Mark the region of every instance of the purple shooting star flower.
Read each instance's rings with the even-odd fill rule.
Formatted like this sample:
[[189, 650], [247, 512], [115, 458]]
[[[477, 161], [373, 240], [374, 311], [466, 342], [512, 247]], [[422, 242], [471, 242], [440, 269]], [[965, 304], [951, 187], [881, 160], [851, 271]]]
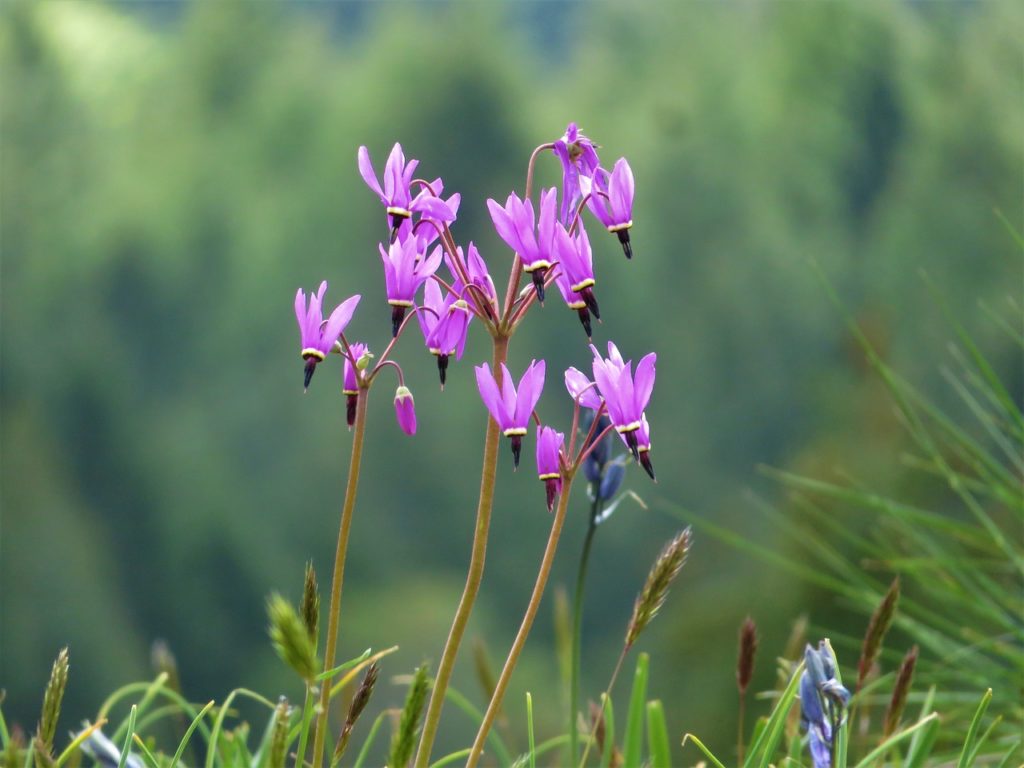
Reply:
[[440, 250], [436, 250], [429, 258], [421, 256], [415, 238], [410, 237], [390, 244], [387, 251], [383, 245], [379, 245], [380, 254], [384, 265], [388, 304], [392, 306], [392, 325], [393, 337], [397, 334], [408, 308], [413, 307], [415, 294], [418, 289], [439, 267], [442, 257]]
[[616, 234], [628, 259], [632, 259], [632, 250], [629, 231], [632, 226], [632, 212], [634, 193], [634, 178], [628, 162], [623, 158], [619, 158], [610, 174], [603, 168], [596, 168], [592, 178], [592, 195], [589, 199], [588, 206], [592, 212], [610, 232]]
[[411, 436], [416, 434], [417, 425], [413, 395], [409, 389], [403, 385], [399, 385], [396, 390], [394, 402], [397, 420], [399, 425], [403, 432]]
[[523, 201], [513, 193], [508, 198], [504, 208], [490, 198], [487, 203], [495, 227], [500, 236], [519, 256], [523, 265], [523, 270], [531, 275], [539, 302], [544, 301], [544, 279], [547, 271], [552, 265], [556, 218], [556, 188], [541, 192], [539, 222], [536, 222], [536, 235], [534, 210], [530, 199]]
[[[347, 425], [351, 429], [354, 424], [357, 403], [359, 392], [357, 369], [364, 370], [369, 361], [368, 346], [360, 341], [349, 344], [349, 351], [352, 356], [352, 360], [346, 355], [344, 360], [343, 375], [343, 393], [346, 397], [346, 417]], [[356, 364], [352, 363], [353, 358]]]
[[639, 460], [639, 433], [642, 428], [644, 411], [650, 399], [654, 384], [656, 355], [652, 352], [643, 357], [637, 365], [635, 378], [632, 369], [632, 361], [624, 362], [615, 344], [608, 342], [609, 357], [605, 360], [592, 344], [594, 379], [606, 404], [611, 421], [632, 452], [635, 459]]
[[583, 373], [574, 367], [570, 367], [565, 371], [564, 378], [567, 390], [574, 400], [579, 402], [582, 407], [598, 410], [602, 404], [602, 400], [593, 382]]
[[556, 282], [568, 306], [576, 310], [588, 337], [592, 336], [590, 318], [592, 312], [595, 318], [600, 319], [600, 311], [592, 289], [596, 282], [593, 273], [591, 245], [585, 231], [581, 228], [577, 238], [571, 237], [562, 225], [558, 223], [555, 236], [556, 254], [559, 261]]
[[[474, 243], [470, 242], [465, 254], [460, 246], [456, 248], [457, 253], [467, 271], [471, 286], [475, 286], [478, 291], [469, 291], [463, 294], [477, 306], [478, 311], [494, 319], [497, 314], [497, 297], [495, 285], [488, 271], [485, 263]], [[459, 290], [462, 284], [457, 270], [449, 254], [445, 252], [445, 262], [453, 278], [455, 288]], [[479, 294], [483, 294], [487, 301], [481, 301]]]
[[553, 152], [559, 159], [563, 168], [563, 194], [560, 218], [563, 223], [568, 224], [577, 203], [589, 190], [589, 180], [599, 165], [599, 158], [596, 151], [596, 145], [580, 131], [575, 123], [570, 123], [562, 137], [554, 143]]
[[513, 386], [511, 376], [505, 364], [501, 364], [503, 376], [501, 386], [497, 384], [488, 365], [484, 364], [475, 368], [478, 387], [483, 402], [505, 436], [510, 437], [515, 467], [518, 468], [521, 449], [522, 436], [526, 434], [529, 421], [543, 389], [545, 372], [545, 361], [531, 361], [519, 382], [518, 390]]
[[471, 313], [467, 302], [453, 293], [444, 298], [437, 282], [432, 280], [427, 282], [425, 289], [423, 310], [416, 314], [429, 352], [437, 357], [437, 363], [442, 390], [445, 383], [449, 357], [454, 354], [457, 360], [461, 359], [465, 344]]
[[298, 289], [295, 299], [295, 311], [300, 330], [301, 344], [301, 357], [306, 361], [304, 377], [304, 389], [308, 387], [317, 364], [323, 361], [332, 350], [335, 343], [349, 322], [361, 297], [354, 295], [336, 307], [325, 322], [322, 315], [323, 298], [328, 286], [327, 281], [323, 281], [316, 293], [309, 296], [308, 303], [302, 288]]
[[555, 498], [561, 490], [562, 485], [560, 459], [560, 454], [564, 441], [564, 434], [548, 426], [540, 426], [537, 435], [537, 447], [536, 452], [537, 468], [539, 479], [545, 482], [547, 506], [550, 513], [552, 511]]
[[367, 185], [375, 192], [386, 207], [386, 211], [389, 216], [392, 229], [392, 240], [394, 240], [403, 221], [408, 220], [415, 211], [442, 221], [452, 221], [456, 216], [448, 204], [425, 190], [412, 199], [410, 186], [419, 160], [412, 159], [407, 164], [400, 144], [396, 142], [386, 162], [383, 177], [383, 188], [378, 180], [370, 159], [369, 152], [365, 146], [360, 146], [358, 153], [358, 165], [360, 173]]

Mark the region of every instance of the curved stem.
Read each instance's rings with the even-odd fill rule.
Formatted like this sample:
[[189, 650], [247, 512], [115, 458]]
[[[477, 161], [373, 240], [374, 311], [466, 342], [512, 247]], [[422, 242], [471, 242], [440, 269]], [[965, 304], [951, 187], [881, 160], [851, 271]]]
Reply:
[[[333, 573], [326, 645], [324, 653], [324, 672], [334, 668], [344, 571], [347, 549], [358, 485], [367, 412], [368, 388], [362, 387], [357, 400], [353, 439], [348, 478], [341, 516]], [[313, 768], [321, 768], [327, 727], [331, 684], [326, 680], [321, 686], [319, 708], [317, 715], [312, 762]]]
[[590, 551], [597, 526], [595, 521], [600, 513], [602, 502], [596, 495], [592, 503], [590, 520], [580, 559], [574, 596], [572, 643], [570, 675], [569, 760], [568, 765], [574, 765], [579, 752], [579, 740], [576, 722], [579, 705], [579, 685], [581, 650], [581, 638], [583, 607], [583, 596]]
[[481, 756], [485, 740], [501, 705], [502, 699], [533, 623], [545, 590], [564, 522], [574, 476], [571, 472], [564, 478], [563, 486], [547, 543], [530, 600], [519, 629], [493, 693], [466, 764], [466, 768], [475, 768]]
[[[500, 430], [494, 419], [489, 417], [485, 440], [479, 501], [470, 561], [465, 585], [438, 668], [424, 721], [423, 729], [415, 761], [416, 768], [426, 768], [437, 731], [447, 689], [461, 641], [481, 583], [485, 561], [487, 539], [493, 502]], [[496, 336], [493, 341], [493, 354], [492, 371], [499, 382], [502, 375], [500, 365], [507, 359], [508, 337]]]

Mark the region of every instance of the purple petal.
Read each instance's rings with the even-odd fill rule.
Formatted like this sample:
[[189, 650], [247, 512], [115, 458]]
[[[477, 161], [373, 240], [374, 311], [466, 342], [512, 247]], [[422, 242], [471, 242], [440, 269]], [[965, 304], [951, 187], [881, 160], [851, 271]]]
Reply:
[[349, 322], [362, 296], [357, 294], [342, 302], [332, 313], [328, 320], [321, 336], [323, 345], [326, 346], [325, 352], [329, 351]]
[[517, 397], [516, 391], [513, 384], [511, 375], [505, 363], [501, 363], [501, 369], [503, 374], [501, 384], [501, 398], [503, 413], [505, 417], [505, 428], [513, 424]]
[[486, 363], [474, 368], [479, 393], [487, 409], [500, 428], [504, 428], [505, 416], [500, 392], [488, 365]]
[[537, 362], [532, 361], [520, 380], [515, 408], [514, 425], [526, 427], [541, 395], [544, 383], [546, 365], [544, 359]]
[[414, 202], [410, 205], [410, 210], [420, 213], [430, 218], [445, 222], [452, 222], [456, 217], [455, 212], [440, 198], [429, 196], [418, 196]]
[[634, 407], [639, 412], [643, 412], [649, 402], [654, 385], [655, 375], [656, 354], [652, 352], [644, 356], [637, 365], [634, 381]]
[[383, 203], [387, 204], [374, 170], [372, 166], [368, 150], [365, 146], [360, 146], [357, 155], [359, 171], [364, 181], [380, 198]]
[[388, 202], [394, 204], [397, 192], [402, 188], [403, 171], [405, 164], [405, 158], [400, 144], [396, 143], [393, 147], [387, 160], [383, 176], [384, 186], [384, 194]]
[[417, 427], [414, 399], [410, 390], [404, 386], [399, 386], [396, 391], [395, 402], [396, 418], [402, 431], [411, 436], [415, 435]]
[[589, 378], [575, 367], [570, 367], [565, 372], [564, 376], [566, 388], [575, 401], [578, 397], [581, 406], [597, 410], [601, 404], [601, 398]]
[[515, 251], [519, 252], [522, 246], [512, 218], [508, 212], [492, 199], [487, 199], [487, 205], [495, 228], [499, 235], [507, 245]]
[[610, 185], [610, 194], [612, 210], [623, 222], [628, 221], [631, 215], [634, 193], [634, 181], [631, 169], [625, 158], [620, 158], [616, 163], [612, 173]]
[[297, 291], [294, 304], [295, 313], [303, 340], [303, 345], [305, 340], [306, 326], [306, 302], [303, 290], [300, 287]]

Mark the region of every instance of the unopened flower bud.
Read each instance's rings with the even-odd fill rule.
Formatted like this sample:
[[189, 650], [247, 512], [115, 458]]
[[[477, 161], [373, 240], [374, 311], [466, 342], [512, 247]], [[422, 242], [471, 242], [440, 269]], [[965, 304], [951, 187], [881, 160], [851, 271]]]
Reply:
[[395, 401], [394, 399], [397, 420], [400, 427], [407, 435], [415, 435], [417, 426], [413, 395], [409, 389], [402, 384], [396, 390]]

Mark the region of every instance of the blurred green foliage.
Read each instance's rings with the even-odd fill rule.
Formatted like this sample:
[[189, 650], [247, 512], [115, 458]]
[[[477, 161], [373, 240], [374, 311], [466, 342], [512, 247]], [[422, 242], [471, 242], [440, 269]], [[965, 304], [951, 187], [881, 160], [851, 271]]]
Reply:
[[[510, 257], [491, 229], [483, 200], [521, 190], [528, 152], [576, 120], [610, 160], [628, 155], [637, 179], [633, 263], [624, 262], [614, 239], [594, 237], [602, 316], [595, 344], [613, 336], [628, 357], [659, 351], [659, 379], [650, 411], [660, 485], [629, 479], [644, 496], [682, 503], [785, 553], [794, 546], [742, 499], [758, 461], [826, 474], [839, 464], [882, 487], [902, 482], [891, 458], [902, 439], [886, 398], [805, 263], [819, 261], [884, 356], [912, 379], [930, 378], [948, 332], [916, 273], [924, 267], [969, 322], [981, 297], [997, 302], [1022, 286], [1021, 264], [993, 209], [1021, 228], [1021, 8], [1011, 3], [749, 3], [279, 4], [263, 2], [122, 5], [54, 1], [0, 6], [0, 251], [2, 270], [0, 498], [3, 512], [1, 675], [9, 716], [30, 728], [51, 660], [63, 643], [71, 645], [72, 669], [62, 726], [77, 724], [114, 685], [149, 674], [148, 646], [162, 636], [177, 654], [184, 691], [198, 701], [240, 685], [298, 695], [266, 639], [263, 600], [275, 588], [296, 599], [308, 556], [328, 580], [348, 447], [339, 366], [322, 369], [304, 397], [291, 302], [296, 287], [331, 280], [329, 299], [365, 295], [349, 335], [382, 349], [389, 327], [376, 246], [385, 229], [378, 204], [355, 172], [355, 148], [366, 143], [379, 163], [395, 140], [464, 199], [455, 238], [476, 241], [497, 276]], [[350, 553], [342, 626], [343, 657], [397, 643], [387, 676], [439, 655], [468, 555], [485, 416], [468, 369], [488, 356], [485, 339], [474, 335], [440, 395], [432, 361], [411, 335], [398, 353], [416, 397], [421, 431], [409, 441], [396, 428], [387, 386], [373, 392], [364, 475]], [[747, 612], [760, 622], [765, 659], [781, 647], [797, 611], [857, 635], [863, 620], [713, 540], [699, 540], [671, 601], [645, 641], [657, 666], [650, 693], [666, 702], [669, 733], [732, 734], [734, 633]], [[601, 530], [595, 547], [584, 638], [585, 694], [596, 697], [610, 672], [632, 600], [660, 543], [677, 523], [653, 513], [626, 508]], [[548, 525], [536, 479], [502, 465], [485, 583], [471, 629], [502, 659], [526, 600]], [[551, 300], [514, 341], [512, 368], [544, 355], [553, 373], [589, 358], [575, 317]], [[539, 739], [550, 721], [562, 728], [549, 617], [541, 617], [508, 700], [536, 691]], [[1020, 359], [992, 328], [971, 323], [979, 342], [1020, 393]], [[581, 499], [578, 525], [567, 533], [553, 578], [570, 583], [587, 516]], [[546, 420], [569, 422], [555, 374], [539, 409]], [[456, 685], [479, 701], [468, 652], [456, 671]], [[461, 746], [457, 714], [449, 714], [446, 739]], [[763, 663], [753, 687], [772, 685], [771, 664]], [[538, 180], [555, 183], [557, 165], [548, 160]]]

